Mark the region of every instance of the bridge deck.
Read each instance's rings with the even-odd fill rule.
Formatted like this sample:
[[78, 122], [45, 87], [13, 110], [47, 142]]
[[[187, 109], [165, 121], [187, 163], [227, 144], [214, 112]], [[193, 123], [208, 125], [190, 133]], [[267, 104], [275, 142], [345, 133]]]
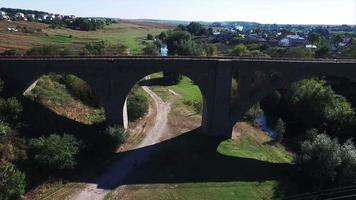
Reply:
[[72, 56], [60, 57], [52, 56], [30, 57], [0, 57], [0, 61], [3, 60], [58, 60], [106, 60], [110, 61], [117, 60], [162, 60], [166, 61], [175, 60], [190, 61], [188, 60], [195, 61], [230, 61], [253, 62], [273, 62], [296, 63], [356, 63], [356, 59], [306, 59], [292, 58], [288, 59], [284, 58], [250, 58], [228, 57], [191, 57], [177, 56], [175, 57], [171, 56], [167, 57], [155, 56]]

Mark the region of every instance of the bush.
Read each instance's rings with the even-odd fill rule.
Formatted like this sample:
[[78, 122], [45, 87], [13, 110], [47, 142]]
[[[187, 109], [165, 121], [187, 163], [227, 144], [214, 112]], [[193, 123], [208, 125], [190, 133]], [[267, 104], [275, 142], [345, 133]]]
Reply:
[[1, 98], [0, 99], [0, 120], [7, 121], [12, 121], [18, 119], [19, 116], [23, 109], [22, 105], [21, 104], [15, 97], [12, 97], [6, 100]]
[[12, 49], [4, 51], [1, 55], [6, 56], [21, 56], [22, 54], [19, 50], [15, 49]]
[[64, 48], [52, 46], [43, 46], [41, 47], [34, 47], [27, 51], [26, 54], [26, 55], [31, 56], [64, 56], [69, 55], [70, 52], [69, 51], [67, 48]]
[[125, 143], [126, 142], [128, 137], [127, 133], [123, 127], [116, 125], [112, 126], [110, 126], [105, 130], [106, 136], [107, 134], [113, 143], [113, 147], [115, 147], [115, 148], [120, 145]]
[[79, 146], [80, 144], [77, 139], [70, 135], [65, 134], [62, 136], [53, 134], [48, 137], [41, 137], [37, 139], [31, 139], [29, 143], [28, 152], [30, 159], [35, 163], [42, 169], [55, 170], [73, 169], [76, 164], [75, 158], [79, 152]]
[[133, 92], [128, 96], [127, 103], [128, 117], [130, 121], [134, 121], [145, 115], [147, 112], [149, 107], [149, 103], [147, 97], [143, 94], [137, 91], [137, 89], [134, 89], [134, 92]]
[[104, 55], [106, 53], [107, 45], [104, 41], [100, 41], [98, 42], [86, 44], [83, 50], [82, 54], [85, 55]]
[[238, 45], [235, 47], [234, 48], [232, 52], [232, 55], [237, 56], [241, 56], [245, 55], [248, 51], [247, 47], [245, 45], [241, 44], [239, 45]]
[[355, 147], [350, 140], [342, 145], [339, 143], [337, 139], [332, 139], [328, 136], [324, 134], [320, 134], [310, 138], [302, 143], [300, 152], [297, 156], [295, 162], [303, 179], [302, 182], [304, 184], [308, 183], [314, 189], [321, 189], [338, 185], [347, 184], [351, 184], [356, 177], [356, 151]]
[[244, 119], [246, 121], [249, 123], [254, 124], [258, 116], [261, 116], [259, 115], [263, 114], [263, 110], [260, 108], [260, 104], [259, 103], [255, 105], [245, 114]]
[[13, 164], [5, 162], [6, 163], [0, 163], [0, 199], [3, 200], [16, 200], [21, 198], [25, 191], [26, 182], [25, 181], [25, 176], [23, 173], [16, 169], [16, 168]]
[[147, 36], [147, 40], [154, 40], [154, 36], [152, 34], [148, 34]]
[[66, 75], [64, 78], [64, 82], [70, 93], [76, 98], [82, 101], [84, 104], [95, 107], [98, 107], [98, 100], [90, 86], [84, 81], [81, 79], [73, 75]]
[[159, 48], [153, 43], [150, 43], [146, 44], [146, 45], [143, 50], [143, 54], [146, 55], [159, 55], [160, 53]]

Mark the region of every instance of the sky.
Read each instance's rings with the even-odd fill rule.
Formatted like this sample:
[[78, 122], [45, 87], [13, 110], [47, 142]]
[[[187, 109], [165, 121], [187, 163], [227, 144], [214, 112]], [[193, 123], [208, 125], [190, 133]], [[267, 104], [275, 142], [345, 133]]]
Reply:
[[40, 10], [54, 13], [67, 14], [72, 14], [83, 17], [109, 17], [127, 19], [155, 19], [176, 20], [199, 21], [246, 21], [264, 23], [293, 24], [356, 24], [356, 0], [0, 0], [0, 7], [5, 7]]

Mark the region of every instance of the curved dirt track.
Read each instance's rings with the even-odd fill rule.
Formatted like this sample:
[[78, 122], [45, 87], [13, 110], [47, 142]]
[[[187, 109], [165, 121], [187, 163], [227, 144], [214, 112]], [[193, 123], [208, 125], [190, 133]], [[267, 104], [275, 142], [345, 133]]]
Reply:
[[[100, 200], [104, 199], [105, 195], [118, 186], [139, 164], [147, 160], [147, 159], [154, 149], [155, 148], [148, 148], [148, 150], [142, 151], [133, 151], [129, 153], [119, 160], [113, 163], [106, 171], [96, 182], [97, 183], [88, 184], [86, 188], [77, 195], [70, 199], [77, 200]], [[162, 99], [151, 90], [147, 87], [144, 86], [143, 88], [150, 96], [153, 99], [157, 112], [155, 120], [155, 124], [152, 128], [148, 130], [144, 139], [136, 148], [137, 149], [144, 147], [151, 146], [158, 143], [167, 138], [168, 128], [168, 115], [171, 109], [169, 103], [165, 103]]]

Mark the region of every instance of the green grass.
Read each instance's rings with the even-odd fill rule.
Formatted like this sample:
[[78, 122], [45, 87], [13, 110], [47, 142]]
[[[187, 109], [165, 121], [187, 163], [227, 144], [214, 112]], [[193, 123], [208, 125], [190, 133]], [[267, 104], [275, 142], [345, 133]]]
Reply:
[[[179, 98], [174, 101], [173, 107], [187, 106], [192, 111], [199, 113], [201, 112], [202, 102], [202, 98], [203, 100], [202, 94], [198, 86], [194, 84], [193, 84], [192, 80], [185, 76], [183, 76], [183, 79], [176, 85], [168, 86], [164, 87], [160, 86], [156, 86], [152, 87], [153, 91], [157, 93], [164, 101], [169, 101], [172, 96], [172, 94], [170, 94], [169, 90], [171, 90], [175, 92], [179, 95]], [[158, 73], [151, 75], [151, 78], [158, 78], [162, 77], [162, 73]]]
[[[223, 183], [199, 183], [179, 184], [171, 187], [156, 185], [141, 188], [130, 195], [130, 199], [134, 199], [157, 200], [231, 200], [245, 200], [268, 199], [274, 199], [274, 188], [278, 186], [276, 181], [267, 181], [262, 183], [256, 182], [245, 182]], [[120, 199], [112, 196], [106, 199]]]
[[[106, 41], [110, 47], [116, 47], [120, 45], [124, 45], [128, 47], [131, 55], [140, 55], [144, 46], [142, 43], [148, 34], [157, 35], [161, 32], [171, 28], [171, 27], [158, 24], [152, 24], [129, 21], [122, 21], [116, 24], [112, 24], [101, 30], [93, 31], [79, 31], [66, 28], [54, 29], [49, 28], [47, 24], [32, 22], [9, 22], [0, 20], [0, 52], [10, 49], [17, 49], [24, 51], [36, 46], [52, 45], [54, 46], [65, 47], [71, 50], [72, 54], [80, 53], [85, 44], [101, 41]], [[42, 32], [36, 33], [21, 33], [23, 32], [12, 33], [7, 31], [7, 27], [15, 27], [18, 26], [24, 26], [42, 30]]]
[[276, 145], [264, 144], [258, 141], [248, 134], [245, 138], [238, 142], [232, 141], [233, 140], [228, 140], [220, 144], [218, 150], [221, 154], [230, 156], [235, 157], [246, 158], [250, 158], [268, 162], [279, 163], [292, 163], [293, 159], [293, 156], [285, 150], [280, 145]]
[[44, 41], [45, 42], [51, 43], [66, 44], [71, 44], [73, 42], [73, 38], [69, 37], [71, 36], [57, 35], [36, 35], [38, 36], [33, 36], [40, 40]]
[[[182, 136], [169, 142], [161, 147], [160, 151], [151, 156], [150, 160], [141, 167], [128, 178], [129, 184], [126, 189], [119, 189], [113, 193], [111, 199], [121, 199], [145, 199], [166, 200], [170, 199], [209, 200], [234, 200], [239, 199], [243, 200], [256, 199], [282, 199], [285, 187], [293, 188], [288, 181], [288, 173], [284, 172], [287, 168], [291, 167], [292, 155], [279, 145], [263, 144], [269, 141], [268, 137], [259, 131], [251, 127], [246, 124], [242, 124], [242, 129], [243, 135], [239, 141], [228, 140], [221, 143], [216, 143], [210, 138], [194, 133]], [[268, 153], [263, 153], [258, 151], [272, 151]], [[219, 148], [214, 152], [214, 146]], [[263, 178], [267, 173], [268, 177]]]

